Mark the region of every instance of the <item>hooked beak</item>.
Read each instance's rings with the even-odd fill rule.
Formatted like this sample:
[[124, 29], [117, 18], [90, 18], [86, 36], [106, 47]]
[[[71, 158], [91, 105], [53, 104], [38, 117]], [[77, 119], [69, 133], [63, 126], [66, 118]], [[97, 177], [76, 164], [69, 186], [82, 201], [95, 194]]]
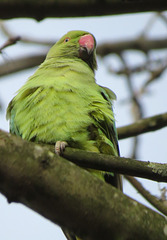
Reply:
[[80, 47], [79, 52], [79, 56], [82, 58], [84, 58], [84, 60], [90, 56], [94, 49], [94, 46], [95, 44], [93, 36], [89, 34], [82, 36], [79, 40], [79, 45]]

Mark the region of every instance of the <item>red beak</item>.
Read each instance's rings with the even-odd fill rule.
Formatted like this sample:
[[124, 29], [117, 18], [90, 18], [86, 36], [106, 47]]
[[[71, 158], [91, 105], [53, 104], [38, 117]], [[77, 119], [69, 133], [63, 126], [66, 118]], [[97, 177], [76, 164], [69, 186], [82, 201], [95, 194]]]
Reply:
[[79, 39], [79, 43], [81, 48], [85, 48], [87, 51], [89, 55], [93, 50], [94, 48], [94, 39], [92, 35], [88, 34], [83, 36]]

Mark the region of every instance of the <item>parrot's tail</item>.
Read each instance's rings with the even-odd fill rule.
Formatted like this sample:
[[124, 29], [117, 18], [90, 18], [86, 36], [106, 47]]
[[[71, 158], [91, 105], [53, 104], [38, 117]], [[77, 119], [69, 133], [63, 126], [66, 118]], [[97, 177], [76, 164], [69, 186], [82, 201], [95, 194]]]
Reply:
[[62, 228], [62, 230], [67, 239], [68, 240], [82, 240], [76, 236], [72, 233], [67, 230], [68, 229]]

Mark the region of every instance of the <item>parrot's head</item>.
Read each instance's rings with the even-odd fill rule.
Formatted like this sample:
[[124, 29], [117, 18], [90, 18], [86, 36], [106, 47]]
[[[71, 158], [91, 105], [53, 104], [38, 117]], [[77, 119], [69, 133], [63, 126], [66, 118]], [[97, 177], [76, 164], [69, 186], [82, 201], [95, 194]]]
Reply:
[[83, 31], [70, 31], [61, 38], [50, 50], [47, 56], [47, 58], [67, 58], [72, 59], [77, 58], [81, 59], [88, 64], [93, 71], [97, 69], [96, 54], [96, 42], [95, 38], [91, 33]]

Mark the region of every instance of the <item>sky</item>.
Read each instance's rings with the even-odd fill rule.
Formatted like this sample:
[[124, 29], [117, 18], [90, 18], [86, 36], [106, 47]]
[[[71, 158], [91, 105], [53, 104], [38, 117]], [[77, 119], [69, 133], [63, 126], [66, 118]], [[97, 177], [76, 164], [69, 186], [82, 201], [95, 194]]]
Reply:
[[[23, 19], [6, 21], [7, 26], [14, 35], [26, 36], [30, 38], [42, 39], [55, 41], [70, 30], [85, 30], [93, 33], [97, 40], [97, 45], [106, 41], [121, 41], [128, 38], [132, 39], [139, 36], [148, 21], [151, 17], [153, 13], [146, 13], [142, 14], [135, 14], [114, 16], [87, 18], [46, 19], [40, 22], [30, 19]], [[42, 217], [36, 213], [20, 204], [8, 204], [5, 197], [0, 194], [0, 239], [7, 240], [27, 240], [32, 239], [63, 240], [65, 238], [59, 227]], [[96, 73], [96, 79], [99, 84], [110, 88], [117, 94], [117, 100], [114, 105], [114, 110], [116, 118], [116, 122], [117, 126], [123, 126], [133, 121], [131, 115], [128, 101], [129, 93], [123, 76], [116, 76], [108, 72], [107, 67], [111, 65], [114, 69], [118, 69], [120, 65], [116, 56], [111, 57], [109, 56], [103, 59], [98, 58], [98, 70]], [[140, 150], [137, 157], [141, 160], [159, 162], [166, 162], [167, 151], [166, 144], [167, 130], [163, 129], [156, 132], [145, 134], [140, 137]], [[5, 115], [7, 105], [14, 96], [17, 90], [22, 86], [29, 76], [33, 74], [36, 68], [32, 68], [21, 72], [2, 77], [0, 80], [0, 101], [4, 107], [0, 115], [0, 128], [7, 131], [9, 130], [9, 124], [6, 120]], [[166, 112], [166, 72], [160, 80], [149, 86], [148, 94], [144, 95], [141, 100], [144, 107], [144, 117]], [[0, 62], [6, 62], [8, 59], [14, 63], [15, 58], [19, 56], [25, 56], [32, 53], [40, 53], [43, 48], [34, 44], [28, 46], [22, 43], [19, 43], [4, 50], [3, 56], [0, 56]], [[149, 33], [149, 37], [166, 37], [167, 33], [167, 29], [161, 21], [157, 21]], [[144, 54], [132, 51], [124, 54], [129, 65], [134, 65], [144, 62], [145, 58]], [[125, 180], [124, 183], [124, 193], [146, 205], [151, 207]], [[121, 156], [130, 157], [132, 139], [119, 141]], [[157, 196], [159, 195], [159, 188], [164, 186], [164, 184], [160, 184], [147, 180], [140, 180], [147, 188], [152, 193]], [[134, 76], [134, 85], [137, 90], [148, 77], [147, 73]], [[163, 51], [155, 51], [150, 53], [150, 56], [156, 59], [167, 53]], [[0, 31], [0, 46], [5, 42], [6, 38]]]

